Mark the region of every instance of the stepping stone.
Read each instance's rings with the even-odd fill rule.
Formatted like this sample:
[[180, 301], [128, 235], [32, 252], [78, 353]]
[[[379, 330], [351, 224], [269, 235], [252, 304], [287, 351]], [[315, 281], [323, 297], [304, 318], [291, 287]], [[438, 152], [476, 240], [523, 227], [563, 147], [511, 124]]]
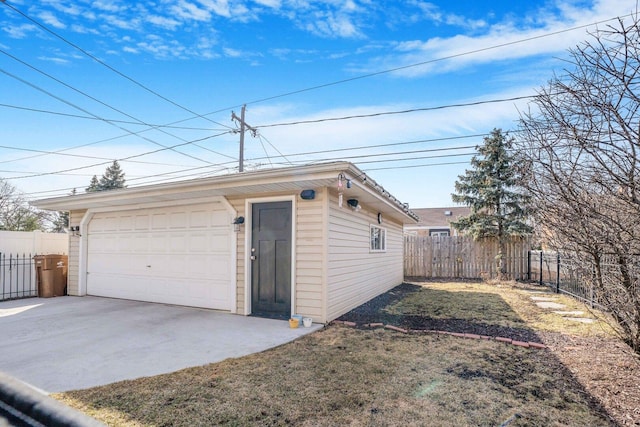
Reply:
[[555, 314], [558, 314], [562, 316], [570, 316], [574, 317], [576, 316], [580, 316], [584, 315], [584, 312], [582, 311], [554, 311]]
[[597, 321], [595, 319], [587, 318], [569, 317], [565, 317], [565, 319], [576, 322], [587, 324], [591, 324]]
[[544, 309], [561, 309], [566, 308], [566, 305], [559, 303], [546, 301], [542, 301], [536, 303], [537, 306]]
[[535, 301], [555, 301], [556, 298], [552, 296], [544, 297], [538, 297], [532, 296], [531, 299]]

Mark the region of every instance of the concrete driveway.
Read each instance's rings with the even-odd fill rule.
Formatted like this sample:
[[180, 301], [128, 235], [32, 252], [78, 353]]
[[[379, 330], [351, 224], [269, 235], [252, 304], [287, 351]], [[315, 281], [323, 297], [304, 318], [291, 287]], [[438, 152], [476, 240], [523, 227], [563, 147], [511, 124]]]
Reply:
[[49, 393], [92, 387], [123, 380], [172, 372], [186, 367], [197, 366], [258, 352], [286, 343], [322, 327], [315, 324], [310, 328], [290, 329], [286, 321], [231, 315], [210, 310], [96, 297], [77, 297], [67, 296], [45, 299], [39, 298], [0, 302], [0, 370]]

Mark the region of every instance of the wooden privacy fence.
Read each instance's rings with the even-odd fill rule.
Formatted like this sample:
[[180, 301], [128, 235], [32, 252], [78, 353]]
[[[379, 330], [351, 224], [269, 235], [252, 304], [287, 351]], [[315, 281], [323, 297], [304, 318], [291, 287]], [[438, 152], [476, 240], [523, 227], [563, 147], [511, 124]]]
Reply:
[[[405, 234], [404, 255], [404, 273], [406, 278], [462, 278], [466, 279], [493, 278], [497, 277], [496, 264], [496, 257], [498, 253], [498, 239], [484, 239], [476, 241], [470, 236], [421, 236], [410, 234]], [[522, 280], [528, 279], [528, 254], [531, 244], [528, 238], [514, 238], [509, 239], [504, 257], [505, 261], [507, 279]]]

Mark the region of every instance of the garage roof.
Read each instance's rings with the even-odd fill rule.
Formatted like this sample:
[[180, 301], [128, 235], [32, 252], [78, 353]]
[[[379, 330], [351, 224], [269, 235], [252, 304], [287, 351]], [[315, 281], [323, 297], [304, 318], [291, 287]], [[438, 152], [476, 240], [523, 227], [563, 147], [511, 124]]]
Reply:
[[262, 170], [174, 182], [98, 192], [37, 200], [31, 203], [40, 209], [65, 211], [96, 208], [123, 207], [152, 202], [170, 202], [184, 199], [205, 198], [215, 196], [238, 196], [289, 191], [298, 191], [323, 187], [336, 187], [340, 176], [351, 181], [351, 188], [343, 187], [345, 198], [357, 198], [362, 205], [382, 213], [405, 224], [414, 224], [419, 220], [418, 216], [381, 186], [367, 176], [353, 164], [348, 162], [331, 162], [311, 165]]

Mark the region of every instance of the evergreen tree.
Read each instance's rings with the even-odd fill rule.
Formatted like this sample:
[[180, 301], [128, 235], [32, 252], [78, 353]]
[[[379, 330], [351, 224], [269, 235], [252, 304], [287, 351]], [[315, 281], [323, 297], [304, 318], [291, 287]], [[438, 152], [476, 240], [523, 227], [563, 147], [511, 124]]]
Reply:
[[506, 271], [504, 257], [508, 237], [516, 235], [524, 235], [532, 233], [532, 227], [526, 223], [529, 197], [518, 190], [518, 181], [514, 157], [509, 154], [514, 138], [509, 138], [499, 129], [494, 129], [489, 136], [484, 138], [484, 144], [478, 148], [479, 156], [474, 156], [471, 161], [472, 169], [459, 176], [455, 184], [456, 193], [452, 194], [452, 201], [471, 207], [471, 213], [451, 223], [453, 227], [472, 236], [476, 239], [491, 237], [498, 239], [499, 247], [496, 263], [499, 279], [503, 279]]
[[69, 225], [69, 212], [65, 211], [59, 211], [53, 215], [51, 222], [52, 223], [51, 230], [54, 232], [60, 233], [64, 232], [68, 229]]
[[109, 190], [121, 188], [125, 188], [125, 175], [116, 159], [114, 162], [110, 166], [106, 168], [105, 172], [99, 180], [95, 174], [92, 178], [89, 185], [85, 190], [87, 192], [93, 192]]
[[96, 175], [94, 175], [91, 180], [89, 186], [84, 190], [87, 192], [91, 192], [100, 191], [99, 185], [99, 181]]
[[124, 188], [126, 187], [125, 183], [126, 181], [124, 177], [125, 173], [122, 171], [120, 165], [115, 159], [111, 166], [107, 167], [105, 172], [100, 179], [99, 184], [99, 191], [111, 190], [114, 189]]

